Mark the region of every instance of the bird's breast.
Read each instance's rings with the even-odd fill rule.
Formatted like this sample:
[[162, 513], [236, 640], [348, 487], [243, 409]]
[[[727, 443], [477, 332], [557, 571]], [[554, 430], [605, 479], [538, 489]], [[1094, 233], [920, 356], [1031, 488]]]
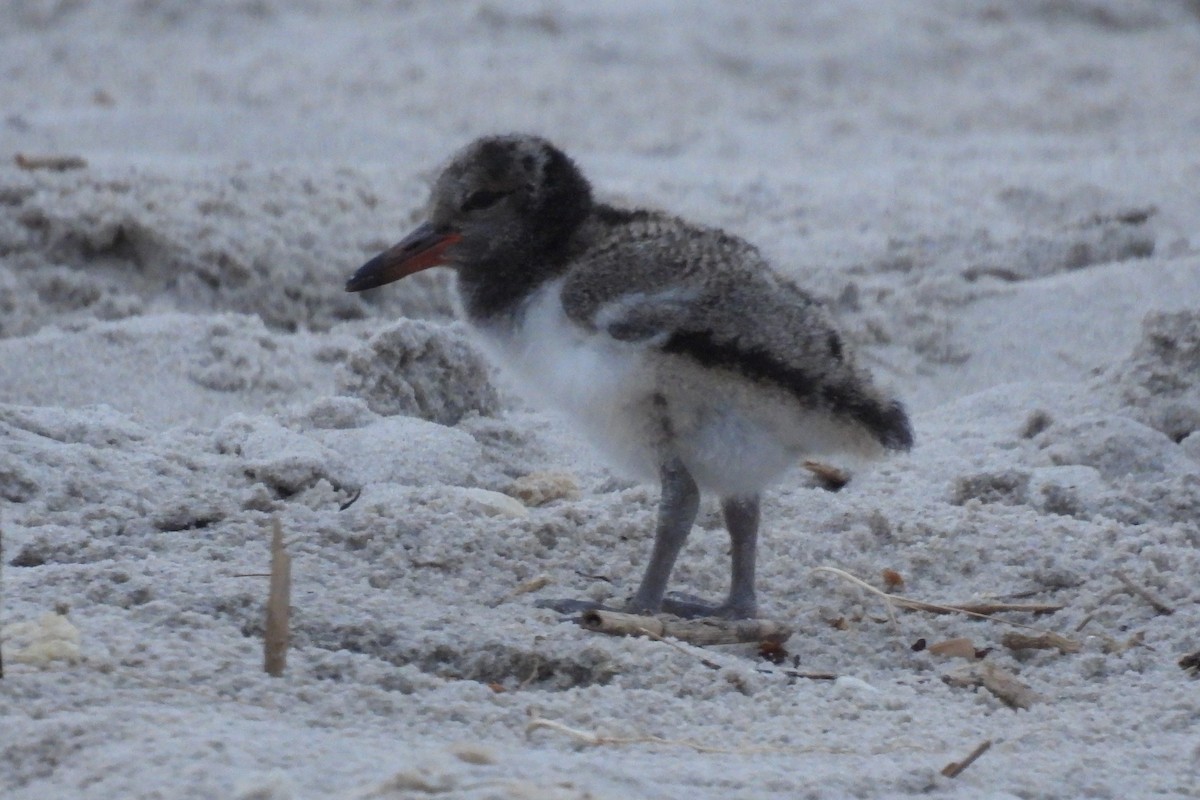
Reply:
[[657, 476], [659, 438], [654, 408], [655, 383], [652, 366], [643, 346], [613, 339], [605, 333], [587, 329], [567, 317], [561, 302], [562, 280], [555, 280], [538, 287], [513, 315], [477, 326], [481, 348], [512, 380], [518, 390], [532, 400], [553, 406], [572, 418], [582, 432], [619, 465], [643, 477]]

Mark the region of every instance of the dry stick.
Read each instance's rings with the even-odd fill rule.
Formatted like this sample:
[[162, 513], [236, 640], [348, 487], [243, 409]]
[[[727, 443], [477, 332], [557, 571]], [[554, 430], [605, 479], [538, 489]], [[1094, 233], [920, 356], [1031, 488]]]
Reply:
[[692, 620], [668, 619], [656, 616], [638, 615], [597, 609], [583, 613], [580, 622], [586, 629], [612, 635], [648, 635], [654, 638], [671, 637], [696, 645], [730, 644], [768, 641], [782, 644], [791, 634], [791, 629], [784, 625], [768, 620], [727, 620], [711, 618]]
[[264, 641], [264, 669], [271, 676], [280, 677], [284, 672], [289, 641], [289, 625], [291, 570], [291, 559], [284, 546], [282, 527], [277, 516], [273, 521], [273, 530], [271, 544], [271, 570], [269, 596], [267, 605]]
[[534, 682], [537, 678], [540, 665], [540, 658], [535, 652], [534, 657], [534, 662], [529, 674], [518, 686], [519, 691], [525, 689]]
[[955, 778], [988, 750], [992, 745], [992, 740], [985, 740], [970, 753], [960, 762], [952, 762], [941, 770], [941, 774], [948, 778]]
[[[700, 664], [710, 669], [720, 669], [721, 665], [684, 647], [683, 643], [699, 646], [717, 643], [735, 643], [731, 642], [694, 641], [681, 636], [667, 621], [654, 617], [634, 615], [600, 610], [595, 610], [584, 614], [580, 621], [586, 629], [613, 635], [643, 636], [668, 646], [691, 658], [696, 658]], [[672, 636], [680, 641], [673, 641], [665, 636]], [[639, 627], [639, 624], [646, 624], [654, 627]]]
[[1057, 634], [1044, 634], [1033, 636], [1012, 631], [1004, 634], [1001, 639], [1001, 644], [1011, 650], [1044, 649], [1056, 649], [1062, 655], [1077, 653], [1082, 649], [1082, 645], [1076, 641]]
[[553, 583], [553, 579], [546, 575], [540, 575], [519, 585], [505, 595], [489, 603], [489, 607], [495, 608], [522, 595], [537, 591], [544, 587]]
[[986, 618], [993, 614], [1005, 612], [1022, 612], [1035, 614], [1054, 613], [1064, 608], [1064, 604], [1042, 603], [1023, 603], [989, 602], [971, 603], [948, 605], [941, 605], [900, 598], [902, 606], [915, 610], [921, 610], [936, 613], [961, 613]]
[[1153, 594], [1148, 590], [1136, 584], [1121, 570], [1116, 570], [1114, 575], [1130, 593], [1134, 594], [1140, 597], [1152, 606], [1155, 610], [1164, 615], [1172, 615], [1175, 609]]
[[911, 599], [882, 591], [850, 573], [835, 567], [822, 566], [813, 569], [812, 572], [827, 572], [842, 578], [878, 596], [884, 600], [890, 620], [895, 623], [895, 619], [892, 604], [908, 609], [942, 614], [959, 613], [983, 619], [998, 621], [1011, 626], [1023, 628], [1040, 633], [1052, 633], [1038, 627], [996, 618], [993, 614], [1005, 611], [1016, 611], [1036, 613], [1048, 613], [1060, 610], [1065, 606], [1054, 604], [985, 603], [950, 605], [935, 604]]
[[903, 599], [885, 592], [846, 571], [835, 567], [822, 566], [813, 569], [812, 572], [827, 572], [850, 582], [871, 593], [878, 595], [884, 602], [888, 615], [889, 621], [894, 625], [898, 624], [894, 613], [893, 602]]
[[[839, 675], [835, 673], [823, 672], [806, 672], [789, 669], [784, 669], [780, 674], [790, 678], [803, 679], [819, 681], [833, 681], [838, 679]], [[772, 674], [768, 672], [764, 674]]]
[[87, 164], [86, 160], [78, 156], [58, 156], [54, 155], [40, 156], [33, 156], [19, 153], [14, 156], [14, 163], [20, 168], [26, 170], [39, 170], [62, 171], [85, 168]]

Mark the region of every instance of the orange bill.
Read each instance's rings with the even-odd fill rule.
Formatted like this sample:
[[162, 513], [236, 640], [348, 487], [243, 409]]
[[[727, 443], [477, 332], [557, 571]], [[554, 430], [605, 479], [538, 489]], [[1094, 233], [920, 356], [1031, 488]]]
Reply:
[[419, 226], [400, 242], [369, 261], [359, 268], [347, 282], [345, 288], [349, 292], [356, 292], [379, 287], [420, 271], [446, 263], [445, 251], [461, 239], [461, 233], [448, 229], [439, 229], [427, 222]]

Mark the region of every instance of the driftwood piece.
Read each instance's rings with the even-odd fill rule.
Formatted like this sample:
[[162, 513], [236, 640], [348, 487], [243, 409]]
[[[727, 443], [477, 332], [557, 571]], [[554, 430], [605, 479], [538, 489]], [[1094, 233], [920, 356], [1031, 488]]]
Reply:
[[1014, 631], [1005, 633], [1000, 641], [1004, 646], [1011, 650], [1046, 649], [1057, 649], [1060, 654], [1070, 654], [1079, 652], [1082, 648], [1081, 642], [1050, 632], [1034, 635], [1029, 635]]
[[992, 740], [985, 740], [968, 754], [962, 761], [949, 763], [941, 770], [941, 774], [948, 778], [955, 778], [959, 775], [976, 760], [986, 752], [992, 745]]
[[1016, 709], [1029, 709], [1038, 698], [1036, 693], [1013, 674], [994, 664], [987, 662], [965, 665], [941, 677], [947, 685], [958, 688], [973, 688], [982, 686], [1011, 708]]
[[291, 570], [291, 558], [285, 549], [281, 524], [277, 517], [273, 522], [271, 546], [271, 564], [270, 585], [266, 613], [264, 641], [264, 669], [270, 676], [281, 677], [284, 671], [289, 643]]
[[593, 610], [583, 613], [579, 623], [588, 630], [612, 635], [627, 636], [648, 635], [654, 638], [671, 637], [696, 645], [708, 645], [768, 642], [782, 643], [792, 634], [791, 628], [781, 623], [768, 620], [729, 620], [710, 618], [687, 620], [668, 616], [646, 616], [603, 610]]
[[19, 153], [14, 156], [14, 162], [19, 168], [29, 171], [35, 170], [64, 171], [87, 168], [86, 160], [78, 156], [64, 156], [52, 155], [36, 156]]

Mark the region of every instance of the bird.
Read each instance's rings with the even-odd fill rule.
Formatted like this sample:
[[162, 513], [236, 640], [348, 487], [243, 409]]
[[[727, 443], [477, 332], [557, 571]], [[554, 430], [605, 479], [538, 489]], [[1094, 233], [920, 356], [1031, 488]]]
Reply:
[[[800, 459], [838, 453], [872, 457], [913, 447], [913, 431], [904, 404], [876, 386], [823, 304], [771, 265], [754, 245], [721, 229], [692, 223], [663, 211], [601, 203], [577, 163], [541, 135], [515, 133], [481, 136], [453, 154], [433, 182], [422, 223], [398, 243], [363, 264], [345, 283], [348, 292], [368, 291], [437, 265], [455, 270], [458, 307], [485, 355], [535, 397], [559, 408], [622, 471], [662, 486], [653, 544], [641, 581], [623, 609], [634, 613], [742, 619], [758, 616], [755, 572], [762, 492]], [[702, 490], [717, 495], [731, 545], [731, 576], [727, 598], [716, 604], [667, 590], [671, 572], [695, 522]], [[551, 607], [568, 610], [596, 604], [565, 600]]]

